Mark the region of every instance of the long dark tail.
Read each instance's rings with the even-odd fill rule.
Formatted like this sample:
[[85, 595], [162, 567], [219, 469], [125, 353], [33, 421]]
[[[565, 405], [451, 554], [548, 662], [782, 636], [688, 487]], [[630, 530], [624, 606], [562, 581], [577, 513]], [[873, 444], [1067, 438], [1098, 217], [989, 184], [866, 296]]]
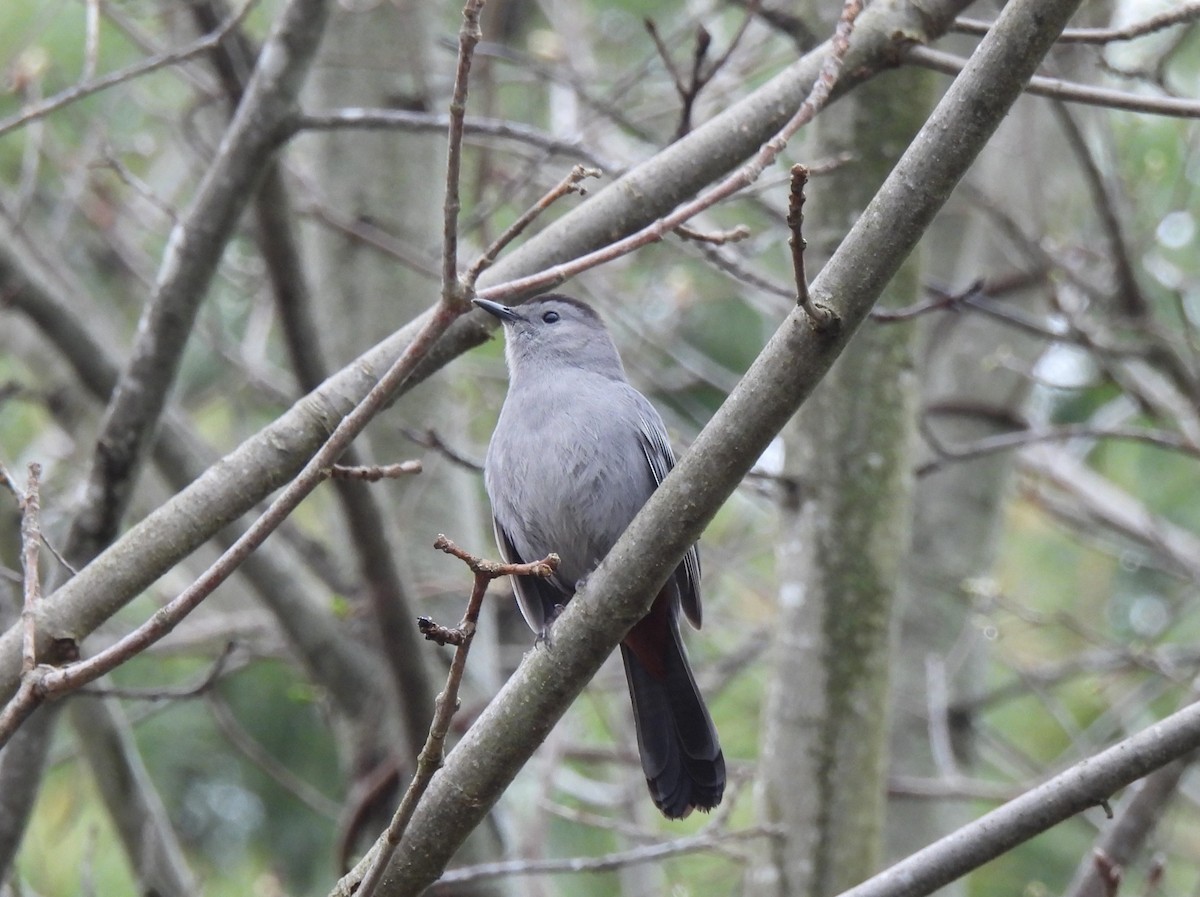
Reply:
[[641, 763], [654, 802], [667, 818], [684, 818], [695, 808], [710, 810], [721, 802], [726, 782], [725, 765], [716, 730], [696, 684], [687, 660], [674, 614], [668, 614], [666, 620], [659, 619], [653, 642], [658, 648], [647, 657], [647, 639], [637, 638], [636, 631], [651, 618], [636, 627], [629, 640], [635, 647], [623, 642], [621, 648], [632, 702]]

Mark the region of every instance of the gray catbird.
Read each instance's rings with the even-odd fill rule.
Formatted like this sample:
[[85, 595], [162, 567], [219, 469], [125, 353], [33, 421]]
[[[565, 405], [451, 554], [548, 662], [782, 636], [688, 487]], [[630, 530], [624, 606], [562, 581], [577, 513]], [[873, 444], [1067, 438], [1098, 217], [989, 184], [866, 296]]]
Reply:
[[[604, 557], [675, 463], [663, 422], [651, 403], [628, 383], [619, 355], [599, 316], [585, 302], [559, 295], [546, 295], [514, 309], [483, 299], [475, 303], [504, 322], [510, 387], [486, 456], [485, 476], [500, 553], [510, 563], [530, 562], [557, 551], [562, 563], [551, 578], [515, 577], [514, 585], [521, 612], [531, 628], [541, 636], [554, 615]], [[689, 667], [678, 624], [679, 608], [697, 628], [701, 621], [699, 553], [693, 545], [658, 595], [649, 614], [632, 629], [620, 645], [633, 706], [641, 763], [655, 804], [669, 818], [685, 817], [693, 808], [711, 809], [721, 801], [725, 784], [725, 765], [717, 734]]]

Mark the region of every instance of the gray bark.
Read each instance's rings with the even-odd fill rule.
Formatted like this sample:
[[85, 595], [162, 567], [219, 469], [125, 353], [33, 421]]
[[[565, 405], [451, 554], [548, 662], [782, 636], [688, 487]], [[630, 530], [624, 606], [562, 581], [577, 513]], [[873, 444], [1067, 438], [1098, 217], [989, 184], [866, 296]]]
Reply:
[[[881, 852], [890, 639], [894, 593], [910, 530], [909, 508], [916, 405], [912, 325], [866, 323], [782, 435], [786, 454], [783, 475], [796, 486], [782, 508], [777, 563], [780, 603], [772, 673], [763, 722], [761, 778], [757, 784], [763, 823], [779, 825], [784, 834], [770, 841], [766, 858], [752, 867], [754, 890], [764, 895], [836, 894], [876, 870]], [[806, 215], [810, 265], [829, 257], [857, 212], [865, 206], [925, 117], [928, 78], [911, 69], [865, 86], [819, 118], [807, 147], [813, 158], [832, 158], [849, 151], [855, 160], [813, 184]], [[880, 299], [882, 305], [912, 305], [920, 293], [916, 258], [903, 267]]]

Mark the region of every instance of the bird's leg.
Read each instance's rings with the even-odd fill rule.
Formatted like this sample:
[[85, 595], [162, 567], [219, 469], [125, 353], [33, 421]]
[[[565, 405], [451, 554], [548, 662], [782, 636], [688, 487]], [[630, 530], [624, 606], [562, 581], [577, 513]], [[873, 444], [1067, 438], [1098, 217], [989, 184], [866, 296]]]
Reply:
[[540, 645], [544, 643], [548, 649], [553, 647], [552, 633], [551, 630], [553, 624], [565, 609], [565, 605], [561, 604], [555, 604], [549, 612], [541, 629], [536, 635], [534, 645], [535, 649]]

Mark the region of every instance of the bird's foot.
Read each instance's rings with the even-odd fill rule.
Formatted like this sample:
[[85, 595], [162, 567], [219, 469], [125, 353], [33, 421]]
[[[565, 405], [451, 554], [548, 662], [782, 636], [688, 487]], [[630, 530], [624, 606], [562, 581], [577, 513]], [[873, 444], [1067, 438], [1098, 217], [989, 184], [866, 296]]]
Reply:
[[565, 608], [563, 604], [555, 604], [540, 630], [535, 638], [534, 649], [543, 644], [549, 649], [553, 648], [552, 627], [554, 623], [562, 613]]

